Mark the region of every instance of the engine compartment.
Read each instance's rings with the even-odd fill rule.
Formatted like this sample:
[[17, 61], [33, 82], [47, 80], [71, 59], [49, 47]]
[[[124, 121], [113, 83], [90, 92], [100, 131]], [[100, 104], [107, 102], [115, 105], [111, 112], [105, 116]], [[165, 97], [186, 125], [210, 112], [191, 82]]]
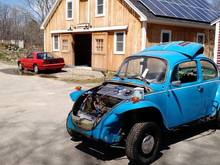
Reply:
[[106, 84], [105, 84], [90, 90], [85, 93], [78, 99], [73, 108], [73, 122], [79, 126], [77, 127], [79, 127], [85, 130], [92, 130], [99, 122], [104, 115], [108, 112], [115, 106], [121, 102], [121, 101], [130, 99], [134, 93], [135, 86], [131, 86], [115, 84], [108, 83]]

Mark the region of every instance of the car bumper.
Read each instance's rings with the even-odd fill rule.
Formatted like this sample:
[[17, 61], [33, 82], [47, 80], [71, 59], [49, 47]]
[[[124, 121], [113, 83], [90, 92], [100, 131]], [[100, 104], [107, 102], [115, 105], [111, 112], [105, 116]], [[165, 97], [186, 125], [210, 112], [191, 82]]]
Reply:
[[119, 132], [119, 127], [114, 124], [106, 124], [103, 122], [108, 120], [102, 119], [100, 122], [93, 130], [87, 131], [82, 129], [78, 127], [76, 123], [73, 122], [72, 115], [73, 115], [72, 112], [70, 112], [67, 119], [67, 128], [72, 130], [77, 133], [83, 136], [96, 141], [100, 141], [110, 145], [112, 144], [119, 143], [121, 140], [121, 136]]
[[66, 65], [63, 63], [59, 64], [50, 64], [39, 66], [39, 69], [42, 70], [52, 70], [61, 69]]

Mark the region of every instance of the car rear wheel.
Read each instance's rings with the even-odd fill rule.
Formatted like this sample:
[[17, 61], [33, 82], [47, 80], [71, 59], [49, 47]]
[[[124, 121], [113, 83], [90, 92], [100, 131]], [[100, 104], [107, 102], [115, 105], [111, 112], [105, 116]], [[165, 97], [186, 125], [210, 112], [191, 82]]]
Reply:
[[23, 71], [24, 69], [21, 63], [19, 61], [18, 66], [19, 71]]
[[61, 72], [62, 70], [62, 68], [58, 68], [60, 69], [56, 69], [56, 72]]
[[126, 153], [128, 158], [132, 163], [140, 165], [144, 165], [152, 163], [157, 158], [159, 151], [160, 147], [161, 135], [161, 131], [157, 124], [153, 122], [147, 122], [143, 123], [136, 123], [132, 128], [127, 138], [126, 145]]
[[33, 68], [35, 74], [38, 74], [39, 73], [39, 69], [37, 65], [34, 65]]

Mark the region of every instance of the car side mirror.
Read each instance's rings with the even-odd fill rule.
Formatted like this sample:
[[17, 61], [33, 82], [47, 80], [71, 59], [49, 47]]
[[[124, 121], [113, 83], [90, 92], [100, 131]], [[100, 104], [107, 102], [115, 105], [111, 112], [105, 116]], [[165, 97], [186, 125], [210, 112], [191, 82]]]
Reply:
[[170, 84], [173, 84], [171, 85], [177, 87], [181, 86], [181, 81], [174, 81]]

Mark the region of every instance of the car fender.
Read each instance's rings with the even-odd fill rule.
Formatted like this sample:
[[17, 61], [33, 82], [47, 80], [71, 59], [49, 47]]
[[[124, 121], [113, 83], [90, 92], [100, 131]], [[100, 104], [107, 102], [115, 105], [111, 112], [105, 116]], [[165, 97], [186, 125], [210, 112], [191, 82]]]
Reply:
[[167, 129], [168, 127], [167, 122], [165, 118], [165, 115], [160, 109], [157, 105], [150, 101], [142, 100], [136, 103], [130, 102], [132, 101], [127, 101], [123, 102], [116, 107], [114, 109], [112, 113], [113, 113], [118, 116], [120, 116], [125, 113], [131, 111], [133, 111], [139, 109], [143, 109], [143, 110], [148, 108], [152, 108], [156, 109], [160, 113], [164, 123], [164, 125]]
[[138, 103], [134, 103], [130, 101], [125, 101], [114, 107], [112, 111], [105, 116], [101, 123], [97, 127], [100, 132], [99, 138], [108, 143], [110, 143], [119, 142], [121, 138], [119, 131], [121, 127], [120, 119], [126, 112], [133, 111], [140, 109], [153, 108], [158, 110], [162, 117], [164, 125], [167, 129], [167, 123], [162, 112], [161, 113], [160, 108], [153, 103], [152, 102], [143, 100], [144, 101], [139, 101]]
[[76, 90], [78, 91], [72, 91], [74, 92], [70, 93], [70, 97], [73, 102], [76, 102], [79, 97], [87, 91], [83, 90], [78, 90], [80, 91]]

